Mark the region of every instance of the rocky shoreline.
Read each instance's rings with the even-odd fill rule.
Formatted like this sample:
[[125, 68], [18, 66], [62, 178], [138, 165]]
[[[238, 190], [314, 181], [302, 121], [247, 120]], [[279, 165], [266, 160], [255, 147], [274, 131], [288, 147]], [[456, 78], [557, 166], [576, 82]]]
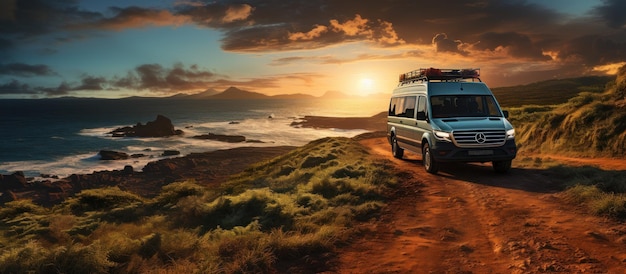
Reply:
[[[282, 155], [294, 149], [294, 146], [276, 146], [272, 147], [244, 147], [201, 153], [193, 153], [188, 155], [160, 160], [148, 163], [140, 171], [134, 170], [132, 166], [121, 166], [119, 170], [96, 171], [90, 174], [73, 174], [63, 179], [53, 175], [42, 175], [42, 179], [26, 178], [23, 172], [16, 172], [5, 175], [0, 174], [0, 205], [17, 199], [31, 199], [34, 203], [46, 206], [51, 206], [61, 203], [67, 198], [83, 190], [111, 186], [116, 186], [123, 190], [129, 191], [144, 197], [151, 197], [158, 194], [162, 186], [178, 181], [193, 180], [199, 184], [207, 186], [218, 185], [232, 175], [239, 173], [252, 164]], [[299, 127], [353, 129], [357, 128], [375, 131], [380, 135], [382, 126], [385, 121], [386, 115], [379, 114], [371, 117], [360, 117], [342, 118], [311, 116], [306, 116], [303, 121], [292, 125]], [[226, 142], [261, 142], [253, 140], [248, 140], [243, 136], [236, 136], [212, 134], [207, 134], [196, 138], [216, 140]], [[130, 155], [120, 152], [102, 150], [99, 154], [102, 160], [112, 160], [142, 157], [141, 155]], [[147, 122], [153, 126], [157, 124], [161, 128], [168, 128], [168, 134], [178, 135], [183, 133], [174, 129], [169, 119], [159, 114], [155, 123]], [[117, 137], [129, 137], [129, 132], [137, 133], [137, 126], [118, 129], [112, 132], [125, 132], [126, 135]], [[169, 155], [178, 155], [177, 151], [168, 151]], [[173, 135], [162, 135], [165, 137]]]
[[31, 199], [34, 203], [46, 206], [52, 206], [83, 190], [111, 186], [116, 186], [123, 190], [129, 191], [144, 197], [151, 197], [157, 194], [162, 186], [178, 181], [193, 180], [199, 184], [207, 186], [216, 185], [226, 180], [229, 176], [241, 172], [250, 165], [265, 160], [284, 154], [295, 148], [290, 146], [277, 146], [275, 147], [244, 147], [201, 153], [193, 153], [185, 156], [160, 160], [148, 163], [141, 171], [136, 171], [130, 166], [123, 167], [119, 170], [113, 170], [97, 171], [90, 174], [73, 174], [64, 178], [58, 178], [52, 175], [38, 180], [25, 177], [24, 173], [19, 171], [6, 175], [0, 174], [0, 205], [18, 199]]

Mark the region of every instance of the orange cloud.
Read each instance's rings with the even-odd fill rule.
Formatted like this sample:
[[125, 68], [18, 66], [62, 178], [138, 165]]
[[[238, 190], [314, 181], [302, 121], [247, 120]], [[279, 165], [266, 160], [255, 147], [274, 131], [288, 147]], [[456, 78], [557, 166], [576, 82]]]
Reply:
[[321, 25], [317, 25], [310, 31], [305, 33], [303, 32], [289, 33], [289, 40], [293, 41], [302, 40], [311, 40], [319, 37], [324, 33], [328, 31], [328, 27]]
[[237, 21], [245, 20], [251, 15], [253, 10], [254, 10], [253, 7], [247, 4], [242, 4], [244, 5], [232, 6], [228, 7], [226, 11], [225, 15], [222, 19], [222, 22], [227, 23], [231, 23]]
[[381, 33], [380, 38], [376, 39], [379, 43], [392, 45], [395, 44], [405, 44], [405, 42], [402, 38], [401, 40], [398, 35], [394, 29], [392, 23], [380, 20], [379, 21], [379, 22], [381, 26]]
[[369, 20], [363, 18], [357, 13], [353, 20], [349, 20], [342, 24], [338, 20], [334, 19], [330, 20], [331, 27], [333, 31], [338, 32], [342, 32], [349, 36], [355, 36], [364, 34], [371, 37], [372, 33], [367, 24]]

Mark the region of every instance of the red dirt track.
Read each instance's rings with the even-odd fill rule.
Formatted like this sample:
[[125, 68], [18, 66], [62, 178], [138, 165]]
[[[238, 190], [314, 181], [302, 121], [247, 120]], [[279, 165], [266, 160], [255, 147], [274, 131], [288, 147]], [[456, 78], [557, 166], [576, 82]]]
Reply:
[[[403, 160], [392, 158], [386, 138], [375, 138], [360, 141], [371, 150], [373, 156], [391, 160], [401, 172], [397, 194], [384, 210], [380, 219], [362, 225], [362, 235], [357, 241], [339, 251], [338, 273], [544, 273], [548, 272], [575, 273], [626, 273], [626, 225], [605, 218], [589, 215], [584, 208], [565, 202], [550, 178], [559, 174], [549, 174], [546, 170], [513, 168], [509, 174], [498, 174], [493, 171], [491, 165], [457, 164], [444, 165], [437, 176], [424, 172], [420, 156], [407, 152]], [[606, 165], [610, 168], [624, 167], [624, 159]]]

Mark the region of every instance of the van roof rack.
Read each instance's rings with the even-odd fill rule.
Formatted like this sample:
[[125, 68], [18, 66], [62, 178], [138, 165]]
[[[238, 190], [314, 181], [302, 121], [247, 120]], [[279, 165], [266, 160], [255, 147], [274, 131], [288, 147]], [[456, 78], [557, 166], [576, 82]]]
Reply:
[[400, 74], [399, 79], [400, 85], [410, 83], [417, 81], [430, 81], [434, 80], [439, 81], [461, 81], [467, 79], [472, 79], [472, 81], [476, 80], [480, 81], [480, 68], [458, 69], [440, 69], [430, 67], [432, 68], [421, 68], [417, 70], [410, 71], [406, 73]]

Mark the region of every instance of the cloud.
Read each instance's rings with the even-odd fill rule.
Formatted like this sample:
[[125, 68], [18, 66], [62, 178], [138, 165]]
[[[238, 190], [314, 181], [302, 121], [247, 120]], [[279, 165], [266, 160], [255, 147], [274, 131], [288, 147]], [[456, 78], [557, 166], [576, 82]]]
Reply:
[[27, 84], [22, 83], [15, 79], [13, 79], [10, 81], [0, 85], [0, 95], [7, 95], [28, 94], [36, 94], [37, 92], [31, 89], [29, 85]]
[[398, 36], [398, 35], [394, 28], [392, 23], [380, 20], [379, 19], [379, 23], [381, 27], [378, 31], [379, 35], [374, 34], [377, 38], [378, 36], [377, 41], [382, 44], [385, 45], [398, 45], [405, 44], [406, 42]]
[[26, 39], [60, 30], [68, 23], [77, 24], [92, 20], [101, 16], [99, 13], [81, 10], [78, 6], [78, 1], [72, 0], [59, 0], [55, 1], [35, 0], [24, 1], [10, 0], [2, 0], [3, 11], [0, 22], [0, 39], [19, 40]]
[[342, 32], [346, 34], [344, 35], [350, 36], [354, 36], [363, 35], [371, 38], [372, 33], [368, 26], [368, 19], [363, 19], [360, 14], [356, 14], [354, 19], [348, 20], [342, 23], [335, 19], [330, 20], [330, 25], [332, 30], [336, 32]]
[[24, 77], [41, 76], [48, 76], [57, 74], [50, 68], [46, 65], [32, 65], [21, 63], [11, 63], [7, 64], [0, 64], [0, 75], [8, 75]]
[[558, 59], [564, 61], [577, 61], [583, 65], [590, 66], [595, 66], [614, 63], [622, 61], [626, 61], [626, 42], [617, 42], [608, 38], [597, 35], [583, 35], [585, 36], [576, 37], [565, 42], [558, 52]]
[[148, 26], [179, 26], [191, 22], [191, 20], [188, 16], [172, 14], [170, 11], [144, 8], [132, 6], [133, 7], [121, 8], [114, 7], [110, 9], [115, 15], [115, 16], [94, 21], [86, 24], [81, 22], [80, 24], [69, 25], [70, 28], [85, 29], [101, 29], [122, 30], [130, 28], [138, 28]]
[[241, 21], [246, 19], [250, 16], [253, 9], [250, 5], [246, 4], [241, 4], [243, 5], [235, 5], [228, 7], [223, 18], [222, 17], [222, 22], [229, 23], [231, 23], [237, 21]]
[[455, 40], [449, 39], [446, 33], [439, 33], [432, 38], [432, 43], [436, 48], [437, 52], [447, 52], [456, 53], [467, 56], [468, 52], [462, 50], [463, 43], [459, 40]]
[[319, 37], [324, 33], [328, 31], [328, 27], [321, 25], [316, 25], [313, 29], [307, 32], [301, 32], [289, 33], [289, 35], [288, 39], [292, 41], [303, 40], [312, 40]]
[[177, 15], [187, 16], [191, 21], [200, 26], [209, 27], [219, 29], [226, 31], [231, 28], [251, 25], [251, 21], [250, 18], [256, 8], [248, 4], [230, 4], [222, 2], [211, 2], [206, 4], [197, 2], [190, 3], [179, 3], [178, 7]]
[[201, 70], [197, 65], [193, 65], [186, 67], [181, 64], [177, 64], [170, 68], [166, 68], [159, 64], [144, 64], [135, 68], [135, 71], [130, 72], [124, 77], [114, 79], [108, 82], [115, 88], [149, 90], [164, 93], [174, 93], [191, 90], [202, 89], [206, 89], [207, 84], [214, 80], [215, 74], [209, 71]]
[[603, 0], [604, 4], [594, 9], [594, 13], [598, 14], [606, 23], [609, 27], [617, 29], [626, 29], [626, 18], [624, 15], [624, 11], [626, 11], [626, 1], [620, 0]]
[[108, 82], [104, 77], [100, 77], [88, 76], [89, 75], [85, 76], [81, 79], [81, 84], [76, 87], [70, 89], [72, 90], [103, 90], [104, 86], [108, 84]]
[[[334, 47], [356, 42], [369, 47], [372, 52], [355, 56], [292, 57], [274, 60], [270, 65], [283, 65], [298, 62], [312, 62], [320, 64], [338, 64], [365, 60], [400, 59], [403, 54], [417, 60], [453, 61], [459, 63], [483, 63], [512, 71], [512, 67], [525, 68], [527, 63], [544, 72], [568, 71], [567, 75], [592, 71], [592, 68], [626, 61], [626, 17], [622, 15], [626, 2], [621, 0], [604, 0], [588, 13], [577, 17], [527, 1], [481, 0], [453, 1], [397, 0], [392, 1], [322, 0], [253, 0], [239, 1], [177, 0], [169, 7], [113, 7], [106, 11], [90, 11], [81, 6], [79, 0], [0, 0], [0, 58], [6, 63], [0, 66], [0, 74], [21, 77], [49, 76], [55, 71], [45, 65], [28, 65], [17, 59], [12, 59], [14, 50], [40, 45], [34, 52], [40, 55], [43, 48], [53, 53], [58, 44], [131, 28], [174, 26], [193, 24], [201, 28], [209, 28], [222, 32], [221, 46], [223, 50], [235, 52], [281, 52]], [[220, 81], [231, 81], [202, 69], [185, 66], [164, 67], [160, 65], [144, 64], [123, 75], [104, 80], [96, 76], [85, 76], [74, 82], [67, 82], [44, 91], [53, 94], [67, 93], [81, 87], [87, 90], [129, 88], [167, 93], [193, 89]], [[373, 52], [378, 49], [395, 49], [397, 53], [381, 54]], [[22, 69], [8, 65], [23, 64]], [[4, 86], [17, 85], [12, 80]]]
[[0, 4], [4, 8], [0, 9], [0, 20], [4, 20], [8, 21], [16, 19], [15, 18], [15, 11], [17, 4], [17, 0], [0, 0]]
[[473, 48], [479, 50], [488, 50], [493, 51], [502, 50], [506, 51], [507, 55], [512, 57], [533, 60], [540, 60], [547, 61], [552, 59], [548, 56], [545, 56], [541, 48], [537, 47], [527, 35], [522, 34], [515, 32], [498, 33], [492, 32], [486, 32], [478, 36], [480, 40], [476, 43], [472, 45]]
[[54, 96], [69, 95], [72, 90], [70, 84], [64, 81], [58, 86], [53, 88], [39, 87], [35, 89], [45, 94], [47, 96]]

